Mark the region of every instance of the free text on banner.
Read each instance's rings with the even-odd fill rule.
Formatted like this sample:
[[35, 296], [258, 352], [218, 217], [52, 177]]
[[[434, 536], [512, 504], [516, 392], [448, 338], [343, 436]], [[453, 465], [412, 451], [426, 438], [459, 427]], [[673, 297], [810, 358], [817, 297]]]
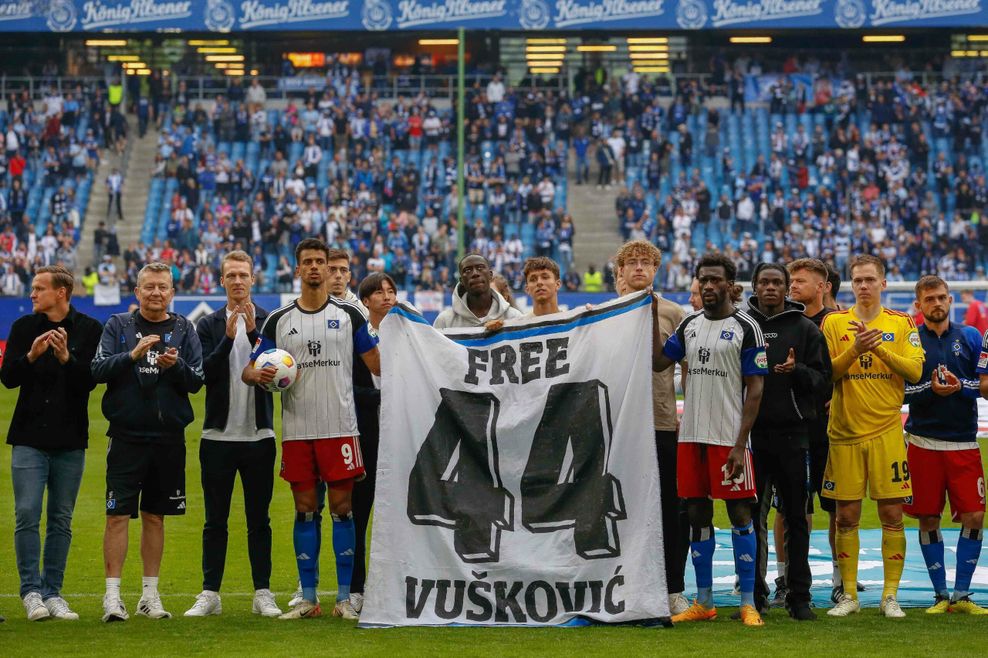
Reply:
[[502, 331], [452, 330], [445, 336], [412, 312], [398, 307], [381, 324], [382, 376], [381, 439], [370, 570], [361, 626], [434, 625], [553, 625], [584, 620], [634, 622], [669, 616], [663, 560], [658, 475], [651, 409], [651, 298], [643, 294], [611, 301], [596, 308], [508, 322]]

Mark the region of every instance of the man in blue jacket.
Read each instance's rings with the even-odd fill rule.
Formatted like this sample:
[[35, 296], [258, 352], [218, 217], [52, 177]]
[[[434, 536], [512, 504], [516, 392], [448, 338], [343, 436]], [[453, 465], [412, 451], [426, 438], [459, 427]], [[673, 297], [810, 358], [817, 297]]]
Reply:
[[102, 402], [102, 412], [109, 422], [106, 479], [106, 522], [104, 545], [106, 584], [103, 621], [125, 621], [129, 616], [120, 597], [120, 580], [127, 549], [129, 519], [141, 515], [142, 527], [143, 593], [136, 612], [156, 620], [172, 616], [163, 608], [157, 586], [164, 541], [164, 516], [185, 514], [185, 455], [184, 430], [194, 417], [189, 395], [199, 391], [204, 381], [200, 343], [193, 326], [186, 318], [167, 311], [174, 294], [171, 269], [163, 263], [151, 263], [140, 270], [135, 291], [140, 307], [135, 312], [112, 315], [106, 324], [91, 368], [95, 382], [108, 384]]
[[[925, 611], [930, 614], [953, 613], [988, 615], [988, 610], [970, 600], [971, 583], [982, 547], [985, 504], [984, 472], [977, 439], [978, 421], [979, 373], [988, 371], [988, 354], [977, 329], [949, 322], [951, 299], [947, 283], [935, 275], [921, 277], [915, 286], [916, 304], [925, 319], [918, 332], [926, 357], [921, 378], [915, 385], [906, 384], [905, 399], [911, 409], [905, 430], [908, 443], [907, 462], [901, 463], [901, 478], [912, 479], [912, 496], [903, 507], [906, 513], [918, 519], [920, 546], [935, 592], [935, 604]], [[953, 596], [947, 588], [944, 540], [940, 528], [942, 511], [949, 496], [953, 520], [962, 524], [956, 551], [956, 570]]]

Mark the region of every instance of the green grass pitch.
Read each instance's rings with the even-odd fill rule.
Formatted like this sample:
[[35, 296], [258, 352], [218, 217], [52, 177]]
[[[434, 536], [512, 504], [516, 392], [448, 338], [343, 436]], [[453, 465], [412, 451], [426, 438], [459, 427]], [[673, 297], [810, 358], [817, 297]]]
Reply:
[[[941, 655], [981, 655], [988, 641], [988, 623], [985, 619], [948, 615], [931, 618], [913, 609], [905, 620], [887, 621], [873, 608], [845, 620], [828, 619], [820, 610], [820, 621], [798, 625], [779, 611], [772, 611], [761, 629], [747, 629], [728, 619], [731, 609], [722, 607], [718, 621], [666, 629], [618, 628], [515, 628], [507, 629], [431, 628], [358, 630], [353, 623], [327, 617], [298, 623], [264, 619], [250, 613], [252, 591], [247, 560], [242, 498], [235, 492], [221, 616], [203, 619], [181, 618], [201, 588], [201, 531], [203, 516], [198, 461], [199, 423], [187, 431], [187, 474], [188, 514], [166, 520], [166, 544], [160, 584], [165, 605], [177, 618], [157, 621], [134, 617], [128, 622], [108, 625], [99, 622], [104, 585], [101, 553], [104, 514], [105, 424], [99, 409], [102, 390], [97, 388], [91, 399], [91, 442], [84, 481], [76, 508], [73, 540], [63, 593], [82, 619], [77, 622], [27, 622], [19, 597], [13, 545], [13, 502], [9, 477], [10, 449], [0, 450], [0, 612], [8, 618], [0, 627], [0, 656], [75, 655], [103, 655], [108, 657], [174, 655], [389, 655], [604, 655], [631, 656], [648, 654], [689, 655], [791, 655], [796, 652], [803, 656], [889, 655], [904, 656], [932, 650]], [[292, 506], [289, 488], [277, 479], [271, 511], [274, 538], [272, 589], [283, 608], [298, 578], [291, 543]], [[125, 602], [133, 615], [140, 591], [139, 522], [131, 523], [131, 544], [122, 587]], [[7, 428], [16, 397], [16, 391], [0, 390], [0, 427]], [[323, 556], [321, 589], [334, 590], [331, 554]], [[876, 527], [874, 505], [866, 505], [862, 527]], [[202, 419], [203, 394], [194, 397], [198, 423]], [[716, 522], [721, 528], [727, 523], [721, 508]]]

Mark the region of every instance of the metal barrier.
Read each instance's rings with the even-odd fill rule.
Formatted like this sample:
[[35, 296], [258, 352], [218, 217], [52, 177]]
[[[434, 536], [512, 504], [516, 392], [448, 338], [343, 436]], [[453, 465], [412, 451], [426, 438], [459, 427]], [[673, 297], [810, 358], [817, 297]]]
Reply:
[[[422, 95], [452, 102], [456, 94], [457, 80], [455, 75], [394, 73], [384, 76], [362, 75], [360, 79], [361, 89], [378, 94], [379, 98], [392, 99]], [[79, 77], [24, 77], [2, 75], [0, 79], [0, 96], [5, 99], [11, 94], [27, 91], [33, 100], [43, 100], [46, 91], [53, 88], [63, 94], [74, 91], [80, 85], [87, 91], [96, 86], [107, 87], [110, 78], [97, 76]], [[256, 76], [265, 89], [267, 100], [282, 100], [305, 95], [311, 88], [319, 92], [327, 86], [327, 77], [319, 75], [301, 75], [290, 77]], [[185, 83], [188, 96], [192, 102], [212, 100], [221, 95], [228, 96], [235, 77], [217, 76], [170, 76], [166, 78], [174, 95], [180, 81]], [[516, 85], [519, 89], [536, 88], [562, 90], [570, 86], [566, 76], [562, 75], [556, 78], [536, 84]], [[492, 77], [490, 73], [473, 73], [466, 76], [466, 84], [469, 89], [478, 84], [485, 86]]]
[[[453, 101], [456, 93], [456, 76], [448, 74], [414, 74], [397, 72], [382, 76], [375, 76], [369, 73], [360, 75], [360, 82], [363, 89], [376, 93], [380, 98], [391, 99], [424, 95], [430, 98]], [[110, 78], [97, 76], [79, 77], [28, 77], [1, 75], [0, 80], [0, 97], [6, 99], [11, 94], [27, 90], [33, 100], [43, 100], [45, 90], [53, 87], [62, 93], [71, 92], [79, 85], [88, 90], [94, 85], [106, 86]], [[300, 75], [290, 77], [258, 76], [269, 100], [282, 100], [306, 94], [309, 89], [322, 90], [327, 86], [327, 77], [322, 75]], [[189, 98], [193, 101], [212, 100], [221, 95], [228, 95], [231, 84], [237, 79], [220, 75], [210, 76], [167, 76], [173, 94], [181, 81], [185, 82]], [[517, 89], [527, 90], [532, 88], [572, 91], [574, 72], [565, 66], [557, 76], [547, 79], [531, 76], [522, 81], [528, 83], [513, 85]], [[671, 73], [654, 76], [667, 81], [673, 90], [681, 82], [695, 80], [709, 85], [712, 74]], [[939, 73], [926, 71], [908, 72], [913, 79], [925, 87], [949, 79]], [[485, 86], [490, 81], [492, 73], [480, 72], [466, 75], [466, 87], [471, 88], [478, 84]], [[862, 72], [869, 85], [874, 81], [894, 79], [903, 72]], [[984, 72], [973, 73], [973, 79], [978, 80], [987, 76]]]

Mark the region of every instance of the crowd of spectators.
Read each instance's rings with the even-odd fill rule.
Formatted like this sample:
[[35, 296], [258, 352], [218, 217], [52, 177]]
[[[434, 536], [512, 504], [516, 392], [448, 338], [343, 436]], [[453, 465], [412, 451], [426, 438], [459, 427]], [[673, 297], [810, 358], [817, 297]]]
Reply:
[[[983, 129], [987, 94], [983, 78], [967, 75], [926, 82], [901, 69], [881, 79], [854, 74], [843, 66], [789, 58], [777, 74], [764, 76], [759, 61], [743, 56], [731, 62], [714, 57], [709, 78], [647, 78], [633, 72], [612, 79], [603, 68], [581, 70], [573, 94], [553, 88], [512, 89], [499, 73], [474, 83], [466, 95], [465, 249], [486, 255], [514, 291], [522, 289], [521, 262], [529, 255], [548, 255], [560, 260], [568, 289], [578, 288], [582, 278], [571, 270], [575, 226], [566, 208], [568, 172], [574, 184], [616, 190], [616, 220], [623, 237], [649, 238], [667, 254], [659, 283], [664, 289], [686, 289], [694, 260], [705, 251], [722, 250], [735, 260], [744, 278], [758, 261], [818, 256], [843, 270], [851, 253], [871, 252], [886, 259], [890, 280], [915, 278], [930, 271], [952, 280], [983, 278], [988, 254]], [[122, 255], [123, 267], [109, 274], [130, 289], [140, 265], [159, 258], [171, 263], [182, 292], [214, 292], [221, 255], [237, 247], [254, 254], [263, 290], [288, 291], [293, 285], [292, 250], [300, 239], [314, 234], [351, 253], [354, 280], [372, 271], [388, 271], [405, 291], [450, 290], [455, 278], [457, 194], [455, 156], [455, 111], [424, 94], [384, 101], [354, 68], [334, 62], [323, 81], [274, 110], [259, 79], [233, 86], [213, 104], [197, 101], [182, 81], [155, 73], [130, 93], [140, 133], [156, 127], [160, 146], [152, 175], [168, 182], [166, 222], [146, 227], [149, 238], [121, 249], [105, 225], [95, 255]], [[0, 293], [23, 293], [34, 267], [59, 262], [75, 268], [75, 248], [84, 211], [76, 198], [77, 183], [92, 174], [104, 148], [120, 149], [126, 138], [126, 119], [102, 86], [47, 94], [43, 103], [31, 103], [25, 94], [11, 97], [0, 117], [5, 143], [0, 159]], [[761, 103], [746, 102], [752, 84], [761, 85]], [[40, 222], [27, 211], [33, 194]]]
[[54, 86], [44, 89], [42, 101], [33, 101], [27, 90], [11, 94], [0, 106], [0, 132], [4, 137], [0, 153], [0, 295], [21, 295], [28, 291], [34, 268], [58, 264], [76, 270], [76, 251], [91, 184], [105, 145], [126, 134], [126, 123], [118, 107], [108, 103], [106, 89], [100, 86], [84, 88], [80, 85], [68, 90], [60, 90]]
[[[845, 273], [850, 254], [873, 253], [886, 261], [890, 280], [910, 280], [931, 272], [949, 280], [983, 279], [988, 255], [987, 188], [983, 161], [988, 152], [983, 136], [988, 90], [984, 77], [957, 77], [924, 84], [902, 71], [869, 83], [862, 75], [839, 79], [818, 75], [810, 88], [796, 91], [786, 75], [774, 76], [768, 91], [769, 107], [713, 109], [698, 101], [698, 88], [677, 96], [668, 108], [657, 102], [648, 83], [632, 74], [621, 80], [620, 111], [592, 116], [589, 147], [596, 150], [598, 185], [621, 184], [615, 207], [616, 221], [624, 236], [650, 239], [667, 254], [660, 283], [667, 290], [687, 289], [695, 260], [705, 251], [721, 250], [736, 262], [740, 278], [745, 281], [759, 261], [787, 261], [807, 256], [823, 258]], [[740, 134], [730, 143], [730, 130]]]
[[[161, 126], [154, 176], [176, 181], [167, 203], [170, 215], [163, 235], [125, 252], [124, 283], [128, 287], [143, 262], [160, 258], [173, 263], [180, 291], [209, 292], [215, 288], [219, 260], [228, 250], [239, 247], [254, 254], [263, 289], [283, 291], [291, 289], [293, 245], [312, 234], [353, 253], [352, 274], [356, 281], [370, 271], [387, 271], [405, 291], [451, 289], [458, 241], [454, 110], [437, 107], [425, 94], [388, 102], [363, 89], [356, 73], [340, 66], [327, 74], [325, 89], [310, 89], [304, 98], [290, 100], [284, 110], [271, 110], [259, 80], [210, 106], [191, 100], [182, 82], [172, 96], [169, 114]], [[467, 96], [464, 192], [467, 249], [486, 255], [516, 291], [523, 287], [521, 264], [527, 255], [552, 255], [568, 266], [572, 261], [573, 221], [565, 211], [566, 161], [572, 118], [558, 119], [557, 108], [567, 105], [551, 92], [520, 93], [507, 87], [498, 73], [485, 86], [478, 83]]]

